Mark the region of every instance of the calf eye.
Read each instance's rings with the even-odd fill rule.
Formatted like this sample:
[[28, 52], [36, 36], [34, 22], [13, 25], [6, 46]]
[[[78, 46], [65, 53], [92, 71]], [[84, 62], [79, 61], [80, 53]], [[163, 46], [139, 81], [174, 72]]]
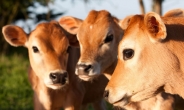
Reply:
[[32, 47], [34, 53], [38, 53], [39, 51], [37, 47], [35, 46]]
[[113, 34], [108, 34], [110, 35], [107, 35], [104, 41], [104, 43], [107, 43], [113, 40]]
[[134, 50], [130, 49], [127, 49], [123, 50], [123, 59], [126, 60], [131, 59], [134, 55]]

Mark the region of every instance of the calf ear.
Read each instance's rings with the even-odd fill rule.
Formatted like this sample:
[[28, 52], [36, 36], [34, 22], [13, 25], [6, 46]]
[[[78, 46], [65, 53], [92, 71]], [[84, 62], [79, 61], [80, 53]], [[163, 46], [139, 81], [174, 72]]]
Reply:
[[65, 16], [65, 17], [60, 18], [59, 23], [61, 27], [62, 27], [67, 31], [72, 34], [77, 34], [79, 26], [81, 25], [82, 21], [83, 20], [73, 17], [69, 16]]
[[10, 45], [15, 46], [25, 46], [25, 44], [27, 40], [27, 35], [23, 30], [23, 29], [17, 26], [11, 25], [7, 25], [3, 27], [2, 32], [5, 39]]
[[144, 18], [144, 23], [147, 29], [149, 34], [150, 34], [151, 37], [150, 37], [153, 42], [157, 41], [161, 41], [165, 39], [167, 35], [166, 30], [165, 24], [163, 22], [160, 16], [161, 15], [156, 14], [158, 13], [151, 12], [149, 13], [147, 13]]
[[131, 16], [128, 16], [121, 20], [119, 22], [120, 27], [124, 30], [126, 30], [129, 24], [130, 20], [131, 19], [133, 15], [129, 15]]

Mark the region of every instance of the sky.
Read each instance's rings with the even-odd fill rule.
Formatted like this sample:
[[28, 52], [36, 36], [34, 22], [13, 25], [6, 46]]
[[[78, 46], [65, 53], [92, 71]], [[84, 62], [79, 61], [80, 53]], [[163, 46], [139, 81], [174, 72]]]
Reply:
[[[112, 15], [120, 19], [122, 19], [127, 16], [130, 15], [136, 14], [140, 14], [140, 10], [138, 0], [90, 0], [90, 2], [86, 4], [82, 1], [84, 0], [73, 0], [75, 2], [72, 2], [72, 0], [56, 0], [54, 2], [49, 4], [49, 8], [55, 10], [54, 13], [66, 11], [65, 12], [65, 14], [61, 16], [59, 16], [54, 20], [58, 20], [63, 16], [71, 16], [76, 17], [81, 19], [85, 19], [87, 16], [90, 10], [105, 10], [109, 11]], [[183, 8], [184, 10], [184, 0], [164, 0], [163, 5], [163, 14], [168, 11], [172, 9], [179, 8]], [[20, 21], [15, 22], [15, 25], [17, 25], [24, 28], [25, 31], [28, 32], [28, 29], [26, 29], [27, 25], [31, 26], [31, 30], [33, 30], [37, 24], [34, 24], [32, 20], [30, 19], [29, 19], [25, 21], [18, 20]], [[47, 12], [48, 10], [48, 9], [38, 4], [36, 4], [37, 8], [30, 7], [29, 9], [38, 13]], [[146, 12], [150, 12], [152, 7], [152, 3], [150, 2], [153, 0], [143, 0], [145, 7]], [[29, 15], [33, 17], [36, 15]]]
[[[84, 19], [86, 17], [90, 10], [94, 9], [96, 10], [100, 10], [104, 9], [107, 10], [113, 15], [121, 19], [122, 18], [126, 17], [127, 15], [136, 14], [140, 14], [140, 10], [138, 0], [91, 0], [91, 2], [87, 5], [81, 0], [75, 0], [75, 3], [73, 4], [72, 5], [70, 0], [66, 0], [64, 4], [63, 2], [61, 6], [67, 9], [68, 10], [66, 14], [65, 15], [73, 16], [76, 17]], [[163, 5], [163, 13], [164, 13], [172, 9], [177, 8], [184, 8], [184, 0], [164, 0]], [[153, 0], [143, 0], [143, 1], [145, 5], [146, 12], [152, 11], [151, 10], [152, 5], [151, 1]], [[56, 0], [55, 4], [59, 4], [59, 1], [61, 0]]]

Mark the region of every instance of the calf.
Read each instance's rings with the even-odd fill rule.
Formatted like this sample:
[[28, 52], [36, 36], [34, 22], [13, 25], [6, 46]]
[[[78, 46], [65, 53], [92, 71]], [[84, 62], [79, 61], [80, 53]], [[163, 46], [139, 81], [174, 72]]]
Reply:
[[93, 10], [89, 13], [87, 17], [83, 22], [78, 20], [77, 18], [69, 17], [63, 17], [60, 21], [60, 25], [62, 26], [68, 31], [73, 34], [77, 34], [77, 38], [79, 41], [80, 45], [80, 49], [81, 55], [77, 64], [76, 69], [76, 75], [78, 75], [82, 80], [89, 81], [94, 79], [103, 73], [104, 74], [110, 77], [113, 72], [117, 62], [117, 47], [121, 39], [123, 34], [123, 30], [121, 28], [118, 24], [118, 19], [114, 17], [112, 17], [110, 13], [104, 10], [98, 12]]
[[167, 92], [171, 94], [177, 94], [184, 98], [183, 90], [184, 84], [183, 86], [184, 76], [184, 60], [182, 56], [184, 53], [184, 31], [183, 33], [184, 27], [184, 17], [161, 17], [155, 13], [151, 12], [144, 15], [136, 15], [131, 17], [127, 22], [127, 27], [118, 48], [118, 62], [115, 70], [113, 74], [111, 79], [108, 84], [105, 91], [105, 95], [107, 100], [114, 105], [123, 107], [123, 106], [128, 104], [128, 103], [140, 101], [153, 97], [159, 93], [163, 91]]
[[[110, 13], [104, 10], [100, 11], [94, 11], [94, 10], [89, 13], [87, 17], [83, 22], [80, 20], [76, 18], [70, 17], [64, 17], [60, 19], [60, 25], [64, 27], [65, 29], [71, 33], [76, 34], [80, 44], [81, 51], [81, 55], [77, 65], [76, 72], [77, 75], [83, 80], [89, 81], [98, 78], [101, 74], [105, 74], [110, 79], [111, 76], [114, 70], [117, 63], [117, 53], [119, 41], [121, 40], [124, 32], [122, 29], [124, 29], [123, 27], [126, 23], [125, 21], [129, 19], [127, 18], [123, 19], [125, 20], [120, 21], [116, 18], [112, 16], [111, 15]], [[172, 96], [165, 93], [160, 93], [160, 94], [153, 98], [140, 102], [132, 103], [123, 107], [129, 110], [156, 109], [163, 109], [172, 110], [173, 108], [172, 104], [174, 103], [174, 99]], [[163, 95], [168, 98], [164, 99]], [[163, 106], [163, 105], [167, 105], [168, 106]]]
[[[76, 39], [75, 35], [72, 35], [65, 31], [58, 23], [53, 21], [48, 23], [40, 23], [31, 33], [27, 34], [18, 26], [8, 25], [3, 27], [3, 34], [7, 42], [13, 46], [23, 46], [28, 48], [29, 58], [31, 66], [29, 70], [29, 74], [28, 74], [31, 85], [34, 91], [34, 110], [58, 110], [62, 107], [66, 110], [78, 110], [81, 108], [81, 104], [85, 105], [89, 103], [93, 102], [97, 110], [106, 109], [101, 104], [102, 99], [103, 91], [108, 80], [104, 77], [98, 78], [101, 80], [95, 80], [93, 83], [80, 81], [74, 73], [76, 64], [80, 55], [79, 48], [71, 47], [78, 45], [78, 41]], [[94, 85], [99, 88], [97, 90], [91, 89]]]

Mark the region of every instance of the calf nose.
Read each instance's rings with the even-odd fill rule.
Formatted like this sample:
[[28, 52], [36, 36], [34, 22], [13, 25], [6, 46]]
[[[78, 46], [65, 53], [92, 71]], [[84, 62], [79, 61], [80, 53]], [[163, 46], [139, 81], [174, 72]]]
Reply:
[[89, 74], [90, 70], [92, 69], [92, 65], [81, 64], [77, 64], [77, 67], [76, 67], [78, 71], [79, 76], [81, 73], [81, 75], [85, 74]]
[[64, 73], [50, 73], [50, 78], [54, 84], [58, 83], [65, 84], [67, 80], [67, 72], [62, 72]]
[[108, 102], [109, 93], [109, 90], [105, 90], [103, 96]]

